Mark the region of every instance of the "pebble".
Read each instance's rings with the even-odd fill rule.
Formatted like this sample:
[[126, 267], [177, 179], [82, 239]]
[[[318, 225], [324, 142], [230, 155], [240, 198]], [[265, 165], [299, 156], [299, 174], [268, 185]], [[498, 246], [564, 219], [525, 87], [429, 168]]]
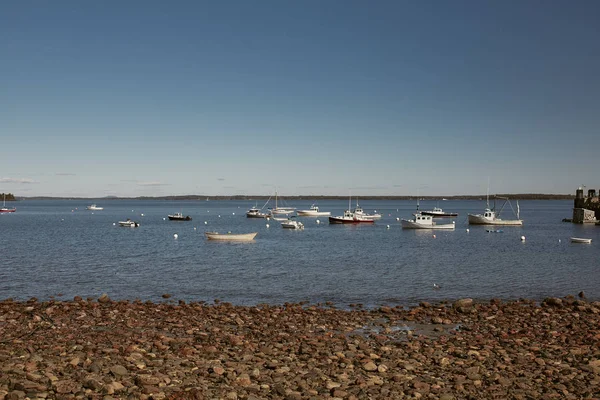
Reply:
[[250, 399], [279, 398], [283, 399], [332, 398], [346, 399], [437, 398], [444, 400], [486, 398], [593, 398], [600, 383], [600, 354], [597, 350], [600, 339], [600, 302], [585, 302], [584, 296], [550, 297], [542, 301], [493, 299], [485, 304], [464, 298], [451, 302], [422, 302], [416, 307], [357, 307], [347, 310], [330, 303], [323, 305], [298, 304], [241, 306], [215, 300], [214, 304], [193, 301], [169, 302], [113, 301], [104, 293], [96, 302], [75, 296], [73, 301], [42, 301], [36, 302], [0, 301], [0, 327], [5, 327], [0, 338], [0, 399], [23, 399], [35, 394], [34, 398], [171, 399], [203, 398]]

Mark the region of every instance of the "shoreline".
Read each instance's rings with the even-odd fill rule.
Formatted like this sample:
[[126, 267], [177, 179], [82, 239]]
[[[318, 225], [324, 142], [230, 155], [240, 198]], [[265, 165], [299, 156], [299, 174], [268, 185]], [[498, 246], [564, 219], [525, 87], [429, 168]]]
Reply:
[[482, 302], [465, 299], [441, 303], [422, 302], [417, 306], [342, 310], [329, 303], [318, 306], [304, 303], [275, 305], [237, 306], [215, 300], [215, 304], [169, 300], [159, 303], [123, 300], [115, 302], [105, 295], [97, 299], [0, 301], [0, 400], [32, 398], [64, 399], [85, 398], [110, 400], [119, 398], [164, 399], [210, 398], [239, 399], [340, 399], [437, 398], [446, 400], [469, 398], [597, 398], [600, 385], [600, 302], [587, 302], [582, 292], [580, 297], [548, 298], [541, 302], [525, 299], [506, 301], [498, 299]]

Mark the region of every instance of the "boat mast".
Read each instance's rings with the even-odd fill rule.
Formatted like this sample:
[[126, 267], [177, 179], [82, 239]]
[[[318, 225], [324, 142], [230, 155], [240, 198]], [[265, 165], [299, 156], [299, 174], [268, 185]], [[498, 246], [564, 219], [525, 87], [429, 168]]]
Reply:
[[489, 189], [490, 183], [490, 179], [488, 176], [488, 183], [486, 195], [486, 205], [488, 209], [490, 208], [489, 203]]

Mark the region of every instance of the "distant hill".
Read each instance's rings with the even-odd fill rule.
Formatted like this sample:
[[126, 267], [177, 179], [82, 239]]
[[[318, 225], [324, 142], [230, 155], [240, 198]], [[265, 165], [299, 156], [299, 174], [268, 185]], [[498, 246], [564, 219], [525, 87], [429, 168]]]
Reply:
[[[163, 196], [151, 197], [147, 196], [133, 197], [118, 197], [112, 196], [100, 198], [74, 197], [50, 197], [46, 196], [26, 197], [19, 197], [19, 199], [36, 200], [101, 200], [105, 201], [118, 200], [154, 200], [173, 201], [184, 200], [188, 201], [227, 200], [266, 200], [273, 196], [259, 195], [241, 195], [219, 196], [193, 195], [174, 195], [172, 196]], [[530, 194], [498, 194], [494, 196], [508, 197], [512, 200], [572, 200], [575, 196], [571, 194]], [[420, 200], [434, 200], [439, 201], [444, 199], [449, 200], [476, 200], [485, 199], [486, 195], [457, 195], [453, 196], [418, 196]], [[302, 200], [310, 200], [314, 201], [323, 200], [347, 200], [348, 196], [300, 195], [298, 196], [285, 196], [285, 201]], [[385, 195], [381, 196], [359, 196], [359, 200], [416, 200], [417, 196], [404, 196]], [[7, 200], [9, 200], [9, 194], [7, 194]], [[490, 199], [495, 198], [491, 194]]]
[[10, 193], [3, 193], [1, 194], [0, 195], [0, 199], [3, 200], [5, 199], [7, 201], [16, 201], [14, 194]]

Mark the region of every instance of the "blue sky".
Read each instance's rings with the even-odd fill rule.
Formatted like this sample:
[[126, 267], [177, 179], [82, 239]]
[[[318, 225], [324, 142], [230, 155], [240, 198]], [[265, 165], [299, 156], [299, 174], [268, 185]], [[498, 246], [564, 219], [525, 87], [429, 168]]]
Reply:
[[598, 157], [600, 146], [600, 3], [596, 1], [268, 1], [92, 1], [8, 1], [0, 7], [0, 190], [24, 196], [123, 196], [272, 194], [276, 187], [280, 194], [367, 195], [443, 195], [485, 193], [489, 177], [491, 193], [572, 193], [581, 184], [599, 188]]

